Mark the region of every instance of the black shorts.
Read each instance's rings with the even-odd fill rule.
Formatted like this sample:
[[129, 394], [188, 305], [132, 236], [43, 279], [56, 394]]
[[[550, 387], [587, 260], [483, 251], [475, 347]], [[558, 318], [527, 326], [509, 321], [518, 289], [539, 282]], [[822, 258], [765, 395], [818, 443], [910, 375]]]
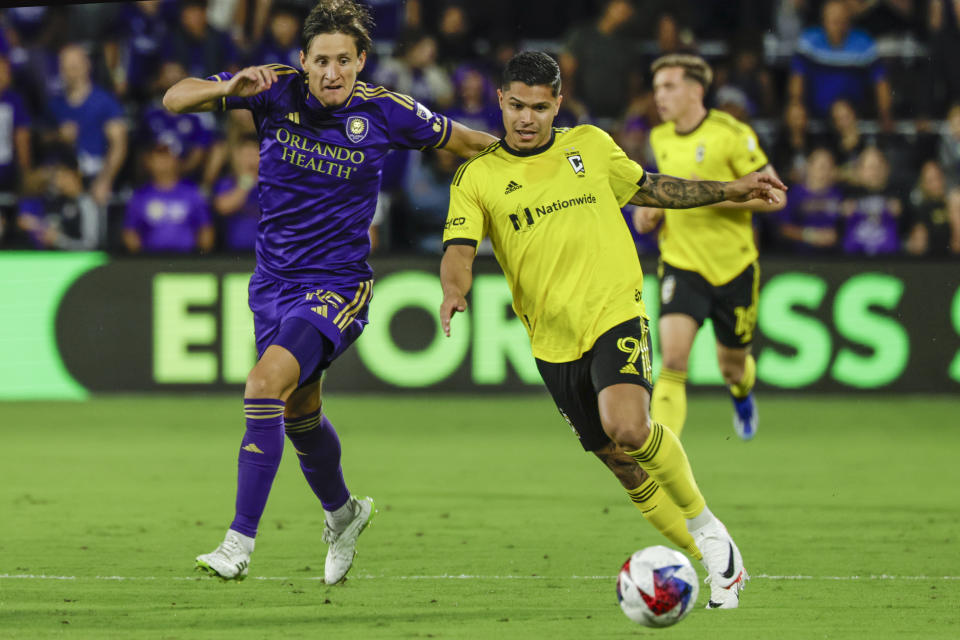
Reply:
[[538, 369], [561, 414], [578, 437], [585, 451], [594, 451], [611, 442], [604, 430], [600, 419], [597, 396], [602, 389], [615, 384], [626, 383], [643, 386], [648, 392], [652, 391], [652, 364], [647, 320], [637, 317], [615, 326], [597, 338], [592, 348], [576, 361], [557, 363], [552, 363], [536, 359]]
[[711, 318], [716, 338], [719, 343], [729, 348], [742, 348], [751, 344], [756, 323], [760, 273], [759, 264], [755, 262], [729, 282], [719, 286], [712, 285], [697, 272], [676, 268], [661, 260], [659, 269], [660, 281], [660, 317], [676, 312], [692, 317], [700, 327], [706, 318]]

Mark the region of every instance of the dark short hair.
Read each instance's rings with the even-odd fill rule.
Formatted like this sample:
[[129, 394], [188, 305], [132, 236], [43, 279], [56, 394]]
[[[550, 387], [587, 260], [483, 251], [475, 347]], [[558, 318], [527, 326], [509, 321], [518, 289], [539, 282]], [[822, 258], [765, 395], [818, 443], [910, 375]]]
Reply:
[[560, 69], [556, 61], [547, 53], [540, 51], [523, 51], [513, 56], [506, 65], [502, 75], [501, 90], [507, 90], [512, 82], [520, 82], [529, 86], [545, 85], [550, 87], [554, 96], [559, 94], [561, 83]]
[[353, 37], [358, 55], [370, 51], [372, 47], [372, 41], [369, 33], [374, 24], [369, 12], [364, 5], [354, 0], [320, 0], [316, 6], [312, 9], [305, 20], [302, 32], [301, 43], [302, 50], [306, 53], [314, 37], [326, 33], [340, 33]]

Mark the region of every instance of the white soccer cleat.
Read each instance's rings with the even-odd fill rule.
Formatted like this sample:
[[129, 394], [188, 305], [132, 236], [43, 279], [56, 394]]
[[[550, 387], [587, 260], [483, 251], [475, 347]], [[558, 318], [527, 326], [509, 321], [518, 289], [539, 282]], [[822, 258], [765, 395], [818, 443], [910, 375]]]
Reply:
[[352, 495], [350, 499], [355, 514], [353, 518], [341, 532], [336, 532], [325, 522], [322, 538], [329, 546], [325, 561], [325, 574], [324, 579], [326, 584], [333, 585], [343, 580], [351, 567], [356, 553], [356, 545], [359, 535], [368, 525], [376, 511], [373, 499], [369, 497], [361, 498]]
[[248, 568], [251, 554], [254, 548], [254, 539], [231, 529], [227, 533], [224, 540], [213, 552], [196, 557], [196, 569], [225, 580], [243, 580], [248, 574]]
[[691, 533], [696, 545], [703, 555], [703, 563], [708, 573], [705, 582], [710, 585], [711, 594], [706, 608], [715, 609], [733, 609], [739, 607], [739, 594], [749, 577], [744, 566], [741, 553], [724, 526], [718, 519], [714, 518], [712, 522]]

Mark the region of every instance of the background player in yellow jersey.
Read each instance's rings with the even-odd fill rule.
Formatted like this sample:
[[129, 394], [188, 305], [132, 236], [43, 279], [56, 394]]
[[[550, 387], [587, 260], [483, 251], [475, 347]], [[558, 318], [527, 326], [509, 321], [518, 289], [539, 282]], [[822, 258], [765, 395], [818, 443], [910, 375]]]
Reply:
[[595, 453], [618, 478], [646, 519], [669, 539], [705, 563], [711, 582], [710, 608], [737, 608], [740, 590], [747, 577], [741, 555], [723, 524], [712, 515], [696, 483], [684, 450], [671, 430], [649, 420], [651, 357], [642, 294], [642, 273], [633, 241], [619, 209], [627, 203], [676, 208], [697, 206], [729, 199], [774, 198], [773, 188], [786, 188], [771, 176], [752, 174], [732, 182], [689, 181], [642, 171], [601, 129], [586, 125], [568, 129], [552, 128], [561, 100], [559, 67], [548, 54], [523, 51], [508, 62], [498, 91], [506, 136], [461, 166], [453, 180], [441, 268], [443, 299], [439, 312], [443, 330], [449, 335], [452, 314], [466, 309], [476, 247], [488, 235], [512, 291], [514, 311], [526, 326], [539, 370], [560, 411], [587, 450]]
[[[686, 418], [686, 381], [689, 355], [697, 332], [706, 318], [712, 319], [716, 341], [719, 367], [734, 402], [734, 427], [742, 439], [749, 440], [757, 433], [757, 409], [752, 391], [756, 376], [756, 365], [750, 349], [756, 323], [760, 272], [751, 222], [752, 211], [775, 211], [786, 205], [785, 193], [778, 191], [776, 203], [761, 198], [743, 202], [724, 202], [678, 212], [669, 208], [641, 208], [635, 216], [635, 224], [641, 232], [652, 230], [663, 217], [660, 239], [661, 298], [659, 336], [663, 365], [652, 394], [652, 418], [681, 434]], [[706, 109], [702, 101], [712, 79], [712, 71], [702, 57], [672, 53], [653, 62], [655, 103], [664, 122], [652, 130], [650, 139], [659, 171], [690, 179], [732, 180], [756, 171], [777, 177], [750, 127], [721, 111]]]

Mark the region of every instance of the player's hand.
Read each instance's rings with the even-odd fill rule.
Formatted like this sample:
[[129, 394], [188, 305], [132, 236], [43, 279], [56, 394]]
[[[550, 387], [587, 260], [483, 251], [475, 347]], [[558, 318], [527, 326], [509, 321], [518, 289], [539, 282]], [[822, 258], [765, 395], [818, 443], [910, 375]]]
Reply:
[[786, 191], [788, 187], [776, 177], [767, 173], [754, 172], [730, 182], [725, 187], [727, 199], [734, 202], [746, 202], [757, 198], [769, 204], [780, 204], [780, 198], [774, 190]]
[[268, 66], [254, 66], [244, 68], [234, 75], [227, 83], [225, 89], [226, 95], [240, 97], [251, 97], [269, 89], [278, 78], [276, 71]]
[[640, 233], [647, 233], [654, 230], [659, 223], [664, 214], [663, 208], [644, 207], [638, 206], [634, 208], [633, 221], [634, 228]]
[[467, 307], [467, 301], [462, 295], [454, 294], [445, 294], [439, 312], [442, 328], [444, 333], [448, 338], [451, 334], [450, 330], [451, 318], [457, 312], [464, 312]]

